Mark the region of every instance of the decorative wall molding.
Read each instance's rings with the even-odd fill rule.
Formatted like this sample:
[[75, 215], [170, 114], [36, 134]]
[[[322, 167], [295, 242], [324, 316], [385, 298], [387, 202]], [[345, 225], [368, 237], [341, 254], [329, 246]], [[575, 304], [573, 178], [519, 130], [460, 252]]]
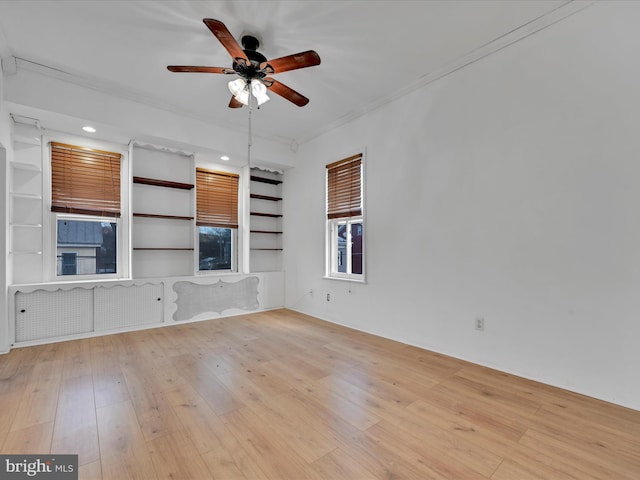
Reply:
[[174, 283], [173, 289], [177, 294], [177, 309], [173, 316], [174, 321], [181, 321], [190, 319], [202, 313], [214, 312], [219, 314], [226, 310], [237, 309], [252, 311], [259, 309], [258, 290], [259, 277], [251, 276], [234, 283], [221, 281], [213, 284], [203, 285], [187, 281]]

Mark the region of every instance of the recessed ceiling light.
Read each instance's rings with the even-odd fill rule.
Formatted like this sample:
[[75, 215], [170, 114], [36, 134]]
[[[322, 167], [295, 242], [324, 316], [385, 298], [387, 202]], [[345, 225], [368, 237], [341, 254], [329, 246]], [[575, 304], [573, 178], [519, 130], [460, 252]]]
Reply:
[[226, 161], [230, 160], [230, 157], [226, 155], [224, 155], [220, 157], [221, 160]]
[[89, 133], [95, 133], [96, 131], [96, 129], [94, 127], [90, 126], [85, 126], [81, 128], [83, 129], [82, 130]]

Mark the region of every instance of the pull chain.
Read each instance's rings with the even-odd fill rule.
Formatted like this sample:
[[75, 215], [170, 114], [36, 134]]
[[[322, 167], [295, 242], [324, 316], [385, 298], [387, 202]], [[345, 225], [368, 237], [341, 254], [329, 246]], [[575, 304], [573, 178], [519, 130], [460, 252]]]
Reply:
[[252, 135], [252, 108], [251, 81], [249, 81], [246, 88], [250, 89], [249, 90], [248, 103], [249, 112], [248, 117], [248, 152], [247, 154], [249, 171], [251, 167], [251, 157]]

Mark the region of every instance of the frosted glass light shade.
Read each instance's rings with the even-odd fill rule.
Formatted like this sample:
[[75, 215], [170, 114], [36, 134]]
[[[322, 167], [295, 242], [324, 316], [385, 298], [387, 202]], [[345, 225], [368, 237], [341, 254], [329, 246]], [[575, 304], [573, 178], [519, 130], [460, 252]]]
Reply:
[[228, 87], [230, 91], [236, 100], [244, 105], [248, 105], [249, 101], [249, 94], [247, 86], [247, 82], [242, 78], [237, 79], [229, 82]]
[[259, 106], [271, 99], [266, 95], [267, 89], [265, 85], [261, 82], [257, 80], [253, 80], [251, 83], [252, 95], [256, 98], [258, 106]]

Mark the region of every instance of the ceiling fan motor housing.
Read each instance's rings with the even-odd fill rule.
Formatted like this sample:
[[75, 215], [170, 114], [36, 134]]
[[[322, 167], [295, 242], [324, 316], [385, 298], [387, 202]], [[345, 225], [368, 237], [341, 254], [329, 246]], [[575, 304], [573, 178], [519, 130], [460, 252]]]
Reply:
[[244, 52], [250, 61], [248, 66], [245, 61], [235, 59], [233, 63], [233, 68], [236, 73], [247, 80], [258, 79], [263, 79], [267, 74], [259, 68], [261, 64], [267, 61], [266, 57], [256, 50], [259, 46], [259, 42], [256, 37], [249, 35], [244, 35], [241, 40]]

